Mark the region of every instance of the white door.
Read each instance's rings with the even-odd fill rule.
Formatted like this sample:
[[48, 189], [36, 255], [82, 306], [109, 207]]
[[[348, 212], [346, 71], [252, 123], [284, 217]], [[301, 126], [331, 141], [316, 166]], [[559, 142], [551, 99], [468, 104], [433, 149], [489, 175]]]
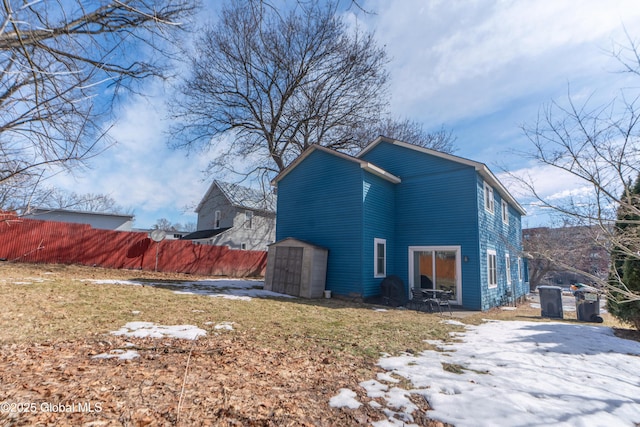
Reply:
[[426, 288], [452, 291], [454, 298], [452, 302], [457, 305], [462, 305], [461, 264], [461, 251], [460, 246], [411, 246], [409, 249], [409, 286], [412, 288]]

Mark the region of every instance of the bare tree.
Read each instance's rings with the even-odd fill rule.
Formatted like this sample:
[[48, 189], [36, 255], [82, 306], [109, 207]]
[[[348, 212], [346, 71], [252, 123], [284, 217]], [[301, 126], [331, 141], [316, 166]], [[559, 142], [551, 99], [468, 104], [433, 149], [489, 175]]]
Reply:
[[133, 210], [124, 208], [120, 205], [110, 196], [106, 194], [96, 194], [92, 193], [80, 194], [73, 192], [69, 193], [55, 188], [38, 188], [34, 193], [29, 204], [24, 209], [25, 213], [30, 207], [75, 210], [89, 212], [117, 214], [133, 214]]
[[196, 224], [192, 222], [185, 223], [184, 225], [180, 223], [173, 223], [169, 220], [165, 218], [160, 218], [152, 227], [152, 229], [156, 229], [163, 230], [169, 232], [192, 232], [197, 230]]
[[[617, 219], [616, 213], [620, 211], [630, 214], [629, 218], [637, 218], [640, 212], [636, 199], [630, 192], [628, 183], [637, 176], [640, 170], [640, 111], [638, 107], [639, 94], [636, 88], [623, 88], [618, 97], [607, 104], [592, 107], [590, 100], [578, 104], [570, 93], [565, 105], [553, 102], [542, 110], [534, 126], [524, 128], [524, 132], [531, 142], [533, 149], [528, 155], [539, 164], [562, 172], [577, 179], [580, 183], [573, 193], [561, 198], [544, 196], [537, 191], [536, 183], [527, 177], [518, 177], [539, 205], [554, 212], [562, 218], [566, 224], [586, 227], [594, 232], [592, 242], [609, 250], [613, 248], [633, 260], [640, 260], [640, 237], [637, 230], [640, 221]], [[589, 275], [590, 279], [608, 292], [615, 293], [618, 300], [631, 301], [640, 300], [640, 289], [632, 289], [618, 274], [613, 283], [596, 275]], [[621, 56], [618, 51], [615, 55], [624, 61], [625, 70], [640, 75], [640, 56], [635, 44], [631, 43], [633, 56]], [[622, 222], [633, 226], [622, 230], [620, 226]]]
[[529, 282], [532, 292], [538, 286], [544, 284], [556, 284], [560, 281], [567, 285], [571, 280], [592, 283], [595, 276], [601, 281], [606, 281], [608, 276], [609, 256], [608, 250], [604, 246], [602, 236], [598, 237], [599, 228], [577, 227], [565, 226], [556, 228], [543, 227], [523, 229], [523, 250], [528, 258]]
[[426, 131], [423, 124], [418, 122], [407, 119], [395, 119], [390, 117], [386, 117], [381, 119], [371, 127], [360, 129], [357, 138], [362, 144], [367, 144], [379, 136], [385, 136], [423, 147], [451, 154], [456, 151], [455, 143], [457, 139], [451, 130], [447, 130], [444, 126], [435, 131]]
[[358, 149], [360, 142], [356, 137], [356, 130], [374, 124], [386, 106], [387, 58], [384, 50], [376, 45], [373, 35], [348, 27], [336, 12], [337, 2], [295, 1], [288, 10], [279, 11], [266, 2], [254, 1], [231, 1], [222, 11], [216, 24], [203, 28], [195, 49], [191, 54], [190, 73], [178, 87], [176, 98], [171, 102], [172, 116], [178, 124], [172, 128], [173, 146], [192, 148], [211, 147], [220, 144], [221, 136], [229, 136], [233, 141], [228, 149], [220, 154], [212, 166], [227, 167], [231, 158], [254, 156], [261, 159], [257, 169], [271, 173], [280, 171], [311, 144], [318, 144], [345, 151]]
[[135, 90], [135, 83], [153, 76], [162, 76], [169, 54], [168, 41], [180, 27], [180, 21], [194, 11], [196, 3], [188, 0], [130, 0], [85, 2], [80, 0], [38, 1], [29, 2], [5, 0], [0, 7], [0, 184], [3, 188], [0, 193], [7, 194], [23, 189], [25, 184], [39, 183], [51, 167], [73, 167], [99, 152], [107, 145], [104, 126], [100, 119], [109, 111], [116, 96], [121, 90]]
[[157, 220], [157, 222], [152, 227], [152, 229], [156, 229], [166, 231], [176, 231], [178, 230], [175, 225], [171, 223], [171, 221], [165, 218], [161, 218]]

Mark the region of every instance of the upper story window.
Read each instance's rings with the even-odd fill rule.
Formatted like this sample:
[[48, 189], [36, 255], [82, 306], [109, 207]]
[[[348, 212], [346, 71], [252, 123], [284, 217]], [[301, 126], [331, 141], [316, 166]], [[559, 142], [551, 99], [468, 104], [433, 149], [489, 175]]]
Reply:
[[220, 227], [221, 215], [221, 211], [217, 210], [214, 215], [214, 229], [219, 229]]
[[484, 183], [484, 200], [485, 210], [491, 213], [494, 213], [494, 193], [493, 188], [486, 183]]
[[245, 219], [244, 228], [250, 229], [253, 228], [253, 212], [249, 210], [245, 211]]
[[374, 277], [386, 277], [386, 240], [384, 239], [374, 238]]
[[503, 200], [501, 203], [501, 212], [502, 220], [504, 224], [509, 224], [508, 204], [508, 203]]

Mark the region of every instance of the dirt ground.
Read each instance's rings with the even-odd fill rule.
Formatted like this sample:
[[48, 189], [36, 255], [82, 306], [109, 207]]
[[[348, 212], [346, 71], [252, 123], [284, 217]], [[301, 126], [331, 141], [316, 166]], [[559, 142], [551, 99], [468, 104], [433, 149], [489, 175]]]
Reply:
[[[336, 353], [326, 341], [300, 336], [286, 337], [287, 346], [271, 346], [257, 339], [251, 330], [208, 334], [195, 340], [134, 338], [96, 332], [82, 339], [70, 339], [60, 331], [60, 338], [37, 343], [25, 342], [0, 344], [0, 426], [301, 426], [335, 426], [370, 425], [374, 422], [389, 419], [382, 409], [387, 407], [382, 400], [369, 398], [359, 382], [375, 378], [376, 372], [383, 372], [370, 360], [344, 352]], [[357, 399], [364, 404], [357, 409], [334, 408], [329, 405], [330, 399], [338, 394], [341, 388], [349, 388], [358, 394]], [[413, 401], [420, 410], [414, 412], [414, 424], [421, 426], [445, 426], [427, 418], [428, 403], [417, 396]], [[134, 349], [140, 357], [129, 360], [94, 358], [100, 354]], [[374, 408], [369, 404], [373, 400], [378, 400], [382, 408]], [[35, 269], [27, 274], [35, 275]]]
[[[328, 403], [342, 386], [362, 393], [358, 383], [369, 377], [364, 374], [376, 369], [355, 358], [349, 360], [343, 355], [337, 360], [320, 346], [297, 351], [298, 343], [292, 343], [291, 350], [279, 352], [254, 346], [240, 337], [225, 337], [221, 335], [192, 341], [169, 339], [123, 339], [119, 337], [99, 337], [81, 342], [60, 342], [37, 346], [15, 345], [3, 348], [0, 357], [0, 425], [7, 426], [55, 425], [60, 426], [104, 426], [111, 425], [142, 426], [207, 425], [214, 426], [326, 426], [367, 425], [386, 418], [382, 412], [366, 404], [356, 410], [331, 408]], [[112, 350], [132, 348], [139, 352], [141, 357], [132, 360], [98, 359], [91, 356]], [[425, 418], [426, 402], [416, 399], [415, 403], [424, 410], [416, 414], [415, 424], [427, 426], [443, 426]]]

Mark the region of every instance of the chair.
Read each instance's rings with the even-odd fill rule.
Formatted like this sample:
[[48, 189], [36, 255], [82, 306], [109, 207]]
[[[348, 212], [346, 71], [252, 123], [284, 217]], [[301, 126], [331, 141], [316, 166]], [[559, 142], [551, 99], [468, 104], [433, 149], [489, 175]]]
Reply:
[[451, 316], [452, 316], [452, 312], [450, 302], [450, 300], [453, 295], [452, 291], [444, 291], [438, 293], [433, 301], [434, 304], [437, 305], [440, 314], [442, 315], [443, 307], [447, 306]]
[[411, 291], [412, 298], [409, 302], [411, 305], [415, 306], [417, 311], [420, 311], [421, 308], [427, 307], [431, 312], [431, 308], [425, 296], [419, 288], [412, 288]]

